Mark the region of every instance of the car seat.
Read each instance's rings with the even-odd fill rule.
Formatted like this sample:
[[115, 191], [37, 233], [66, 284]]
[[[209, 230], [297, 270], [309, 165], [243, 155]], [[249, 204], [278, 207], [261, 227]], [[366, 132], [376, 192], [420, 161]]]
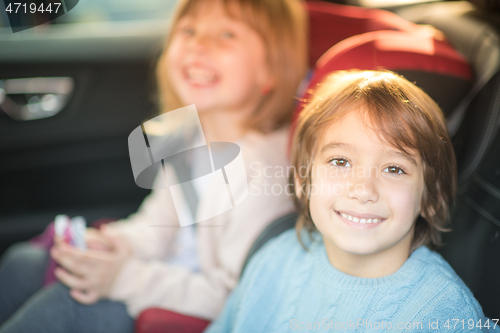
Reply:
[[500, 14], [478, 9], [466, 1], [427, 4], [401, 10], [399, 14], [418, 23], [432, 24], [445, 33], [449, 40], [470, 62], [476, 72], [475, 89], [465, 101], [467, 106], [461, 125], [453, 138], [459, 167], [459, 189], [456, 203], [451, 213], [453, 231], [444, 235], [445, 246], [439, 251], [451, 265], [472, 291], [481, 305], [486, 316], [493, 318], [500, 318], [500, 264], [500, 187], [500, 138], [499, 134], [500, 90]]
[[305, 4], [308, 12], [309, 22], [309, 64], [313, 68], [317, 60], [331, 47], [346, 38], [359, 34], [373, 31], [384, 30], [391, 30], [411, 32], [416, 32], [423, 29], [421, 26], [410, 22], [389, 11], [336, 4], [322, 1], [307, 1]]
[[472, 71], [465, 58], [459, 53], [446, 41], [436, 39], [430, 36], [396, 31], [376, 31], [355, 36], [348, 38], [329, 49], [317, 62], [317, 67], [301, 104], [295, 111], [295, 117], [299, 114], [302, 108], [310, 98], [316, 86], [330, 73], [337, 70], [357, 68], [358, 69], [390, 69], [404, 75], [408, 80], [416, 82], [423, 89], [440, 105], [445, 115], [450, 114], [460, 100], [448, 92], [453, 90], [459, 96], [465, 94], [471, 87]]
[[476, 9], [473, 5], [466, 1], [442, 2], [417, 6], [404, 9], [398, 12], [402, 16], [417, 23], [433, 25], [444, 33], [449, 41], [460, 53], [464, 55], [473, 68], [475, 75], [474, 86], [464, 98], [460, 94], [455, 95], [464, 102], [464, 112], [457, 114], [449, 120], [454, 122], [449, 128], [453, 138], [458, 164], [459, 193], [463, 191], [467, 181], [481, 163], [485, 153], [493, 141], [496, 121], [499, 110], [495, 105], [498, 92], [497, 86], [500, 79], [499, 73], [500, 65], [500, 14], [485, 13]]

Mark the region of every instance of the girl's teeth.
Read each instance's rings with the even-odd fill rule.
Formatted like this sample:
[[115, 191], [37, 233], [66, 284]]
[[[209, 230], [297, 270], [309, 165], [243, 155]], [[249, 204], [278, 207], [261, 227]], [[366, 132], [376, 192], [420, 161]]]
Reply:
[[359, 223], [377, 223], [383, 220], [381, 219], [367, 219], [355, 217], [352, 216], [344, 213], [340, 213], [340, 214], [342, 217], [354, 222]]
[[208, 83], [212, 82], [215, 78], [215, 74], [214, 73], [209, 71], [196, 68], [192, 68], [187, 71], [187, 72], [189, 79], [194, 82], [199, 84]]

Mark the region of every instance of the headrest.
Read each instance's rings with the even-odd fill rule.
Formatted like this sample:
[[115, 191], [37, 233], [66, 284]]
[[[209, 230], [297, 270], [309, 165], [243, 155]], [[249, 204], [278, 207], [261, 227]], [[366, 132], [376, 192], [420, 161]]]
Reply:
[[369, 70], [389, 69], [404, 76], [410, 81], [414, 82], [436, 101], [443, 110], [445, 116], [451, 112], [472, 85], [472, 71], [466, 59], [462, 56], [447, 42], [438, 40], [430, 36], [396, 31], [375, 31], [351, 37], [337, 44], [328, 50], [318, 61], [315, 70], [303, 97], [296, 107], [294, 121], [322, 80], [329, 74], [335, 71], [352, 69]]
[[347, 38], [355, 35], [373, 31], [384, 30], [391, 30], [413, 32], [422, 28], [415, 24], [410, 22], [391, 12], [379, 9], [367, 8], [335, 4], [322, 1], [307, 1], [305, 5], [309, 15], [309, 60], [312, 68], [317, 60], [331, 47], [337, 43]]

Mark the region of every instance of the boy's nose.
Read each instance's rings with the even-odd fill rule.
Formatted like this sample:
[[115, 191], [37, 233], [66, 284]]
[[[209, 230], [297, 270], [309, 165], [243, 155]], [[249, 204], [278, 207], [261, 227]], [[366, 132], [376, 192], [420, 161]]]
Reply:
[[347, 193], [349, 198], [358, 200], [362, 204], [369, 202], [377, 202], [379, 197], [377, 189], [377, 183], [378, 179], [377, 175], [369, 174], [371, 173], [366, 174], [362, 172], [358, 172], [352, 179], [353, 183], [348, 186]]

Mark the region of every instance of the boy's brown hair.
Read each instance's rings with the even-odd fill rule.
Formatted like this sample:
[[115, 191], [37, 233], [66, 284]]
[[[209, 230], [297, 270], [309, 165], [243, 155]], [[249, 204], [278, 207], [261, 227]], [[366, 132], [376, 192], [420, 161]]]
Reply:
[[[212, 1], [212, 2], [221, 1], [230, 16], [240, 19], [257, 32], [264, 42], [269, 70], [274, 79], [274, 88], [264, 97], [260, 105], [248, 118], [246, 122], [246, 127], [263, 133], [275, 130], [290, 122], [294, 103], [295, 93], [307, 70], [307, 25], [305, 9], [301, 0], [180, 0], [171, 21], [170, 31], [173, 31], [179, 20], [195, 11], [201, 2]], [[177, 95], [168, 79], [167, 54], [171, 40], [170, 35], [165, 42], [164, 50], [158, 62], [156, 73], [159, 92], [161, 112], [167, 112], [184, 106]]]
[[[310, 233], [316, 229], [310, 215], [308, 190], [310, 185], [312, 162], [318, 148], [318, 142], [332, 123], [348, 112], [358, 110], [365, 113], [370, 124], [375, 128], [381, 139], [405, 154], [409, 154], [409, 150], [417, 151], [420, 155], [423, 165], [424, 189], [421, 205], [421, 212], [415, 223], [414, 234], [410, 249], [410, 253], [421, 245], [426, 245], [433, 250], [442, 245], [441, 232], [446, 231], [445, 226], [449, 216], [449, 207], [453, 201], [456, 187], [456, 161], [454, 151], [446, 127], [443, 113], [435, 102], [419, 88], [402, 77], [388, 71], [364, 71], [354, 70], [336, 72], [327, 77], [299, 116], [296, 130], [294, 134], [292, 148], [292, 164], [296, 173], [290, 176], [295, 188], [295, 202], [299, 212], [299, 218], [296, 225], [297, 234], [300, 242], [304, 246], [300, 237], [302, 228]], [[297, 195], [298, 191], [304, 192], [306, 188], [305, 195]]]

